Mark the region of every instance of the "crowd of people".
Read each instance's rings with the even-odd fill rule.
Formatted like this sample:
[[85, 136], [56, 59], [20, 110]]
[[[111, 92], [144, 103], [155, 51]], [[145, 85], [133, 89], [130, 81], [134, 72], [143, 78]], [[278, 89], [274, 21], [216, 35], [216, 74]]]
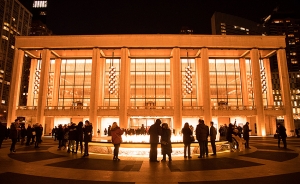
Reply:
[[[114, 146], [113, 156], [113, 160], [119, 161], [119, 149], [122, 142], [122, 137], [123, 133], [131, 135], [132, 133], [141, 135], [148, 134], [150, 135], [150, 152], [149, 156], [151, 162], [158, 162], [157, 157], [157, 148], [158, 144], [161, 144], [161, 153], [163, 157], [161, 161], [166, 161], [168, 155], [168, 160], [172, 162], [172, 146], [171, 137], [173, 133], [167, 123], [162, 123], [160, 119], [156, 119], [155, 123], [148, 129], [143, 126], [133, 133], [131, 129], [121, 129], [115, 121], [105, 130], [105, 134], [112, 137], [111, 141]], [[68, 125], [60, 125], [52, 129], [52, 136], [56, 142], [58, 139], [58, 150], [63, 150], [67, 148], [67, 152], [76, 154], [79, 149], [83, 157], [89, 156], [89, 151], [88, 144], [92, 139], [93, 128], [91, 123], [87, 120], [83, 123], [82, 121], [77, 124], [72, 122]], [[17, 142], [21, 142], [21, 145], [29, 146], [34, 144], [34, 148], [39, 148], [39, 145], [42, 141], [43, 128], [42, 125], [37, 123], [32, 126], [29, 123], [27, 129], [17, 118], [8, 129], [0, 123], [0, 148], [4, 140], [9, 138], [12, 141], [10, 151], [12, 153], [16, 152], [15, 146]], [[215, 142], [217, 134], [217, 130], [214, 126], [214, 122], [210, 121], [210, 127], [206, 125], [202, 119], [199, 119], [195, 132], [200, 150], [200, 154], [198, 158], [208, 157], [208, 138], [209, 136], [212, 149], [212, 156], [217, 155]], [[233, 137], [236, 136], [244, 139], [245, 149], [251, 149], [249, 145], [249, 134], [251, 130], [249, 127], [249, 121], [242, 127], [235, 124], [230, 123], [227, 125], [221, 125], [219, 129], [220, 141], [228, 141], [231, 152], [233, 149]], [[187, 121], [181, 131], [183, 137], [184, 149], [184, 158], [191, 158], [191, 143], [195, 141], [193, 136], [194, 128]], [[287, 136], [285, 127], [278, 122], [276, 132], [278, 140], [278, 147], [280, 147], [281, 140], [284, 144], [284, 148], [287, 148], [286, 139]]]
[[58, 127], [54, 127], [52, 130], [52, 138], [53, 136], [55, 141], [58, 140], [58, 150], [64, 149], [68, 148], [66, 152], [71, 153], [77, 154], [79, 149], [82, 155], [83, 153], [83, 157], [89, 156], [88, 147], [88, 143], [92, 141], [92, 136], [93, 128], [91, 123], [87, 120], [86, 120], [84, 125], [82, 121], [80, 121], [76, 126], [76, 123], [72, 122], [68, 125], [58, 125]]
[[39, 148], [39, 144], [42, 142], [42, 138], [43, 128], [41, 124], [37, 123], [31, 126], [30, 123], [26, 129], [25, 124], [21, 123], [19, 119], [17, 119], [9, 126], [11, 127], [7, 128], [0, 123], [0, 149], [2, 144], [3, 140], [7, 139], [11, 139], [12, 143], [11, 144], [10, 150], [11, 154], [16, 152], [15, 146], [18, 141], [22, 145], [24, 145], [29, 146], [34, 144], [34, 148]]

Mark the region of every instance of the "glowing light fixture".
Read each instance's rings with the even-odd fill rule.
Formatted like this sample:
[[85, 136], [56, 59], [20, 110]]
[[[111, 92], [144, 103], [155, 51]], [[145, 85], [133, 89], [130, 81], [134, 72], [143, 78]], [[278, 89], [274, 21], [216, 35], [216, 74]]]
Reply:
[[109, 92], [110, 94], [114, 94], [116, 90], [116, 69], [113, 65], [114, 51], [112, 54], [112, 57], [109, 70]]
[[188, 57], [188, 51], [187, 53], [187, 62], [188, 66], [185, 69], [185, 84], [186, 92], [187, 94], [191, 94], [192, 92], [192, 69], [190, 65], [190, 63]]

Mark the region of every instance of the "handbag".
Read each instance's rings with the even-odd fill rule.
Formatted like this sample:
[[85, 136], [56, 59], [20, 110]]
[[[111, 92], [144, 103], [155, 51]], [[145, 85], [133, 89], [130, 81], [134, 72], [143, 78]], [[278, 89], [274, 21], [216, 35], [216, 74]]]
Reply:
[[34, 131], [32, 131], [32, 135], [35, 136], [36, 134], [36, 132]]
[[193, 135], [190, 136], [190, 141], [193, 142], [195, 142], [195, 139]]

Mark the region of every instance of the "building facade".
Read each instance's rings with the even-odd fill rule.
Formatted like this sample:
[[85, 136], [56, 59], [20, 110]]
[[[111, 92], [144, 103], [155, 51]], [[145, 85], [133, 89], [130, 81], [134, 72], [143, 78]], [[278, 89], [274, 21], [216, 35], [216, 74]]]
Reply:
[[[9, 106], [9, 122], [19, 116], [26, 117], [26, 123], [42, 123], [47, 134], [55, 125], [82, 121], [89, 119], [93, 124], [94, 130], [103, 130], [115, 121], [119, 123], [122, 128], [131, 128], [140, 127], [143, 123], [146, 128], [155, 122], [155, 118], [160, 118], [178, 133], [186, 121], [195, 127], [199, 118], [203, 118], [206, 124], [213, 120], [218, 126], [225, 124], [236, 122], [241, 125], [248, 121], [253, 130], [252, 135], [264, 135], [274, 134], [276, 126], [276, 117], [282, 116], [288, 132], [294, 128], [288, 72], [286, 63], [285, 46], [285, 38], [281, 36], [247, 36], [171, 35], [108, 35], [90, 36], [21, 36], [16, 38], [15, 61], [10, 96], [11, 100]], [[274, 103], [271, 80], [269, 57], [277, 55], [278, 61], [282, 104], [278, 105]], [[25, 57], [31, 58], [28, 97], [26, 106], [20, 105], [19, 98], [21, 89], [22, 65]]]
[[259, 24], [253, 21], [240, 17], [224, 13], [219, 12], [215, 12], [211, 18], [211, 22], [212, 34], [215, 35], [262, 35], [266, 32], [262, 24]]
[[11, 85], [12, 71], [14, 61], [15, 37], [22, 35], [24, 36], [29, 35], [30, 28], [32, 15], [19, 1], [15, 0], [9, 0], [11, 1], [4, 0], [0, 0], [0, 18], [1, 28], [0, 32], [1, 36], [0, 49], [0, 95], [1, 99], [0, 110], [0, 121], [6, 122], [7, 114], [7, 108], [9, 101], [9, 90]]

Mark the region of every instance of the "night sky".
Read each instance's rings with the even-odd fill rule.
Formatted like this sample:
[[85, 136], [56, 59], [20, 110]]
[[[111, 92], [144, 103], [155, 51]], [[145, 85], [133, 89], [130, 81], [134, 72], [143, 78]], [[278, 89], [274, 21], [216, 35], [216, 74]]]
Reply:
[[47, 26], [57, 35], [102, 34], [178, 34], [182, 26], [186, 26], [194, 30], [194, 34], [211, 34], [211, 18], [214, 12], [217, 11], [246, 18], [256, 22], [260, 22], [262, 18], [270, 14], [275, 7], [279, 5], [279, 9], [284, 10], [292, 9], [300, 12], [300, 0], [49, 0], [47, 20]]

